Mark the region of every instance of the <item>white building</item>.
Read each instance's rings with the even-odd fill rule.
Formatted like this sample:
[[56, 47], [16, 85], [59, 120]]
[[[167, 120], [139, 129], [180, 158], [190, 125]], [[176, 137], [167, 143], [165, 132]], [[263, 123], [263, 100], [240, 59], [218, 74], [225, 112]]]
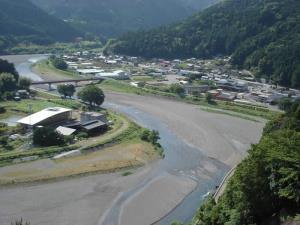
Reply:
[[121, 70], [116, 70], [118, 71], [108, 72], [103, 72], [96, 74], [96, 77], [110, 78], [117, 79], [128, 79], [129, 77], [128, 73], [125, 72]]
[[70, 109], [58, 107], [55, 107], [51, 108], [47, 108], [31, 115], [21, 119], [16, 122], [24, 126], [37, 126], [52, 125], [57, 123], [66, 121], [70, 119], [72, 110]]

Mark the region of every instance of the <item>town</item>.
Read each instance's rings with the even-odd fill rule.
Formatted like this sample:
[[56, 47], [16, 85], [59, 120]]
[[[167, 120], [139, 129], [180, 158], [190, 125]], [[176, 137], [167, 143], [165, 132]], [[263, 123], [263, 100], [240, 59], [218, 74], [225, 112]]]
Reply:
[[298, 90], [281, 87], [271, 82], [267, 82], [265, 78], [256, 79], [250, 71], [233, 69], [229, 62], [231, 58], [218, 58], [210, 60], [203, 60], [194, 58], [183, 60], [176, 59], [171, 61], [162, 59], [157, 59], [147, 60], [139, 57], [117, 56], [119, 55], [105, 56], [101, 53], [96, 53], [86, 51], [62, 56], [71, 70], [83, 77], [107, 78], [112, 79], [122, 80], [135, 87], [139, 87], [148, 89], [178, 93], [183, 95], [200, 96], [207, 94], [211, 95], [214, 99], [244, 104], [253, 104], [265, 107], [270, 107], [274, 109], [274, 105], [278, 105], [279, 101], [284, 98], [300, 99], [300, 91]]

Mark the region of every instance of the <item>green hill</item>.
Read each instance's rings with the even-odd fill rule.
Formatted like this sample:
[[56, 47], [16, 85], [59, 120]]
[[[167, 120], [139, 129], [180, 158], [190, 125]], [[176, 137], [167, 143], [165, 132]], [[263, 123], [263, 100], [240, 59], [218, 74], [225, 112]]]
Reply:
[[180, 23], [170, 26], [150, 30], [127, 34], [120, 38], [118, 42], [114, 44], [113, 50], [117, 53], [131, 55], [149, 57], [184, 58], [191, 57], [208, 58], [220, 55], [232, 55], [232, 64], [254, 71], [257, 77], [265, 77], [285, 86], [300, 87], [300, 0], [225, 0], [199, 13]]
[[64, 22], [49, 15], [27, 0], [0, 0], [0, 51], [15, 44], [20, 43], [24, 43], [47, 44], [58, 41], [61, 42], [65, 42], [75, 40], [73, 39], [81, 34], [79, 32]]
[[114, 37], [129, 31], [143, 29], [147, 29], [158, 26], [175, 22], [187, 17], [199, 9], [203, 9], [219, 0], [216, 0], [162, 0], [81, 0], [30, 0], [50, 14], [62, 19], [66, 21], [77, 28], [79, 28], [85, 32], [90, 32], [101, 36], [105, 38]]

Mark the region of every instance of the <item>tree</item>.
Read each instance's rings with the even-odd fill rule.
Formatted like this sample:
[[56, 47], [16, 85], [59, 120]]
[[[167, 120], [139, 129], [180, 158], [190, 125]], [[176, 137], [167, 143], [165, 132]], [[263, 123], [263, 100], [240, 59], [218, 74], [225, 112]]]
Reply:
[[55, 57], [57, 56], [52, 55], [49, 59], [53, 66], [58, 69], [61, 70], [67, 70], [68, 68], [68, 64], [61, 58]]
[[149, 129], [144, 129], [142, 133], [141, 134], [140, 138], [144, 141], [150, 142], [151, 143], [155, 145], [156, 143], [157, 145], [159, 138], [160, 140], [159, 133], [159, 132], [154, 130], [150, 131]]
[[57, 88], [58, 92], [65, 97], [67, 97], [67, 96], [71, 98], [74, 94], [76, 90], [75, 86], [71, 84], [65, 84], [61, 85], [58, 85]]
[[180, 84], [171, 84], [169, 89], [170, 91], [171, 92], [176, 94], [181, 95], [183, 94], [185, 90], [184, 89]]
[[23, 77], [22, 76], [19, 80], [18, 85], [20, 89], [29, 90], [30, 86], [32, 82], [31, 79]]
[[279, 102], [278, 107], [279, 105], [279, 109], [286, 111], [284, 112], [288, 112], [290, 111], [293, 104], [292, 99], [290, 98], [282, 98]]
[[33, 143], [36, 145], [47, 147], [48, 146], [55, 146], [65, 144], [63, 136], [51, 128], [46, 127], [42, 127], [40, 128], [36, 128], [33, 133]]
[[211, 93], [206, 93], [206, 100], [208, 103], [212, 103], [212, 101], [213, 97]]
[[3, 73], [9, 73], [13, 75], [15, 80], [18, 81], [19, 77], [19, 75], [15, 68], [14, 64], [10, 63], [6, 60], [0, 59], [0, 74]]
[[98, 87], [94, 85], [88, 85], [83, 88], [83, 89], [79, 91], [78, 96], [82, 101], [87, 102], [88, 102], [90, 106], [94, 105], [98, 105], [99, 106], [104, 102], [105, 96], [102, 90]]
[[0, 98], [6, 98], [6, 96], [11, 96], [11, 94], [10, 93], [15, 91], [17, 87], [16, 83], [16, 79], [15, 79], [14, 75], [13, 75], [9, 73], [1, 73], [0, 76]]

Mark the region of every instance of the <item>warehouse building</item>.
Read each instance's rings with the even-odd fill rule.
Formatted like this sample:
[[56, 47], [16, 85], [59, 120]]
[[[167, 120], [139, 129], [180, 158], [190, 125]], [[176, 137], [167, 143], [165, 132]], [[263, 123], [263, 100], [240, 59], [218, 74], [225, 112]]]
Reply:
[[25, 127], [45, 126], [50, 125], [54, 125], [60, 123], [65, 122], [71, 119], [72, 115], [72, 110], [70, 109], [58, 107], [53, 107], [51, 108], [47, 108], [43, 110], [26, 117], [21, 119], [17, 122]]

